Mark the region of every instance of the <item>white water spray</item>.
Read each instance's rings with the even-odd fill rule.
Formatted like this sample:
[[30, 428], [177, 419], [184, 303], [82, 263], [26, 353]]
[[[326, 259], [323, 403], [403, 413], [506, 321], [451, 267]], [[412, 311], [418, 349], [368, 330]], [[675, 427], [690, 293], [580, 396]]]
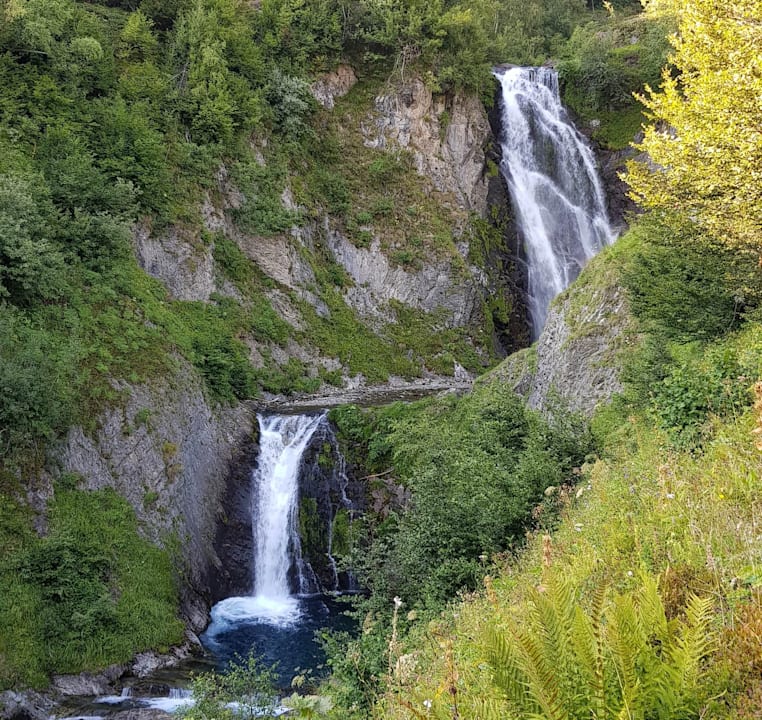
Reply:
[[575, 129], [560, 101], [557, 72], [549, 68], [517, 68], [501, 71], [497, 76], [502, 86], [502, 173], [509, 187], [526, 252], [528, 271], [528, 299], [534, 339], [538, 337], [545, 323], [550, 302], [574, 280], [588, 260], [616, 238], [608, 220], [604, 193], [597, 173], [594, 155], [579, 132]]
[[215, 605], [211, 612], [212, 623], [206, 634], [210, 638], [239, 622], [264, 622], [276, 625], [288, 625], [299, 619], [299, 598], [291, 592], [290, 569], [294, 566], [297, 592], [303, 592], [305, 585], [298, 522], [299, 473], [303, 454], [325, 415], [258, 417], [260, 428], [260, 451], [257, 468], [252, 473], [252, 527], [254, 546], [253, 595], [249, 597], [231, 597]]

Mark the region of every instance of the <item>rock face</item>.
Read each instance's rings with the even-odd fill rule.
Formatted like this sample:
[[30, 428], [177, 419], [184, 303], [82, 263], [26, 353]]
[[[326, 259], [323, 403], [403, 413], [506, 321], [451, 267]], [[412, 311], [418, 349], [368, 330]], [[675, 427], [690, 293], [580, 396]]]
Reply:
[[140, 265], [149, 275], [163, 281], [172, 297], [179, 300], [196, 301], [208, 301], [212, 293], [216, 291], [214, 264], [211, 245], [204, 246], [200, 240], [174, 226], [158, 238], [152, 235], [148, 226], [144, 224], [136, 227], [133, 237], [134, 248]]
[[0, 719], [5, 720], [49, 720], [53, 715], [55, 704], [50, 696], [31, 691], [20, 692], [12, 691], [0, 692]]
[[437, 190], [451, 194], [459, 205], [468, 210], [483, 214], [487, 211], [487, 182], [485, 176], [485, 146], [491, 135], [490, 127], [485, 110], [477, 96], [458, 93], [451, 97], [435, 96], [420, 78], [414, 78], [395, 91], [376, 97], [375, 109], [362, 126], [366, 146], [377, 148], [396, 147], [411, 150], [419, 174], [429, 177]]
[[432, 261], [416, 272], [410, 272], [400, 267], [393, 267], [381, 249], [379, 240], [375, 239], [368, 248], [357, 248], [339, 232], [327, 230], [326, 243], [336, 261], [347, 271], [355, 284], [344, 293], [348, 304], [357, 310], [360, 316], [369, 319], [391, 320], [388, 310], [389, 301], [395, 300], [415, 309], [430, 313], [443, 311], [448, 326], [465, 326], [478, 321], [482, 305], [481, 279], [474, 273], [471, 278], [455, 275], [452, 264], [446, 261]]
[[597, 407], [607, 402], [622, 389], [620, 375], [625, 352], [637, 341], [625, 294], [608, 250], [603, 252], [588, 265], [575, 283], [555, 300], [551, 307], [544, 330], [535, 345], [512, 355], [481, 381], [509, 383], [535, 409], [551, 411], [559, 402], [570, 410], [591, 417]]
[[206, 625], [210, 590], [208, 586], [209, 575], [219, 564], [213, 544], [231, 464], [245, 448], [251, 435], [252, 418], [245, 407], [214, 411], [205, 399], [199, 380], [190, 367], [178, 360], [178, 368], [172, 376], [154, 384], [122, 386], [124, 404], [105, 411], [99, 419], [97, 432], [91, 438], [79, 426], [71, 429], [63, 446], [54, 454], [58, 472], [77, 472], [82, 478], [80, 487], [93, 490], [112, 486], [130, 502], [150, 539], [160, 545], [166, 533], [177, 531], [187, 574], [182, 600], [184, 616], [192, 630], [197, 631]]
[[599, 149], [596, 153], [600, 164], [600, 175], [606, 194], [609, 217], [613, 227], [620, 230], [626, 226], [627, 216], [640, 212], [638, 206], [628, 195], [629, 188], [619, 175], [626, 172], [626, 163], [633, 159], [639, 159], [644, 156], [631, 148], [617, 151], [603, 150]]
[[325, 108], [330, 110], [334, 108], [336, 98], [345, 96], [357, 82], [357, 78], [352, 68], [347, 65], [343, 64], [338, 66], [335, 70], [322, 76], [312, 84], [311, 89], [312, 94], [316, 101]]

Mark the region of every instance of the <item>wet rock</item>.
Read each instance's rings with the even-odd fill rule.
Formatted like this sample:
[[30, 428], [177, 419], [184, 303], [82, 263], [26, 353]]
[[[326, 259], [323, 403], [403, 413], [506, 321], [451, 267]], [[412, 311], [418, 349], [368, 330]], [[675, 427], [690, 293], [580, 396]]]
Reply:
[[55, 706], [53, 700], [48, 696], [32, 691], [5, 691], [0, 694], [0, 720], [48, 720], [51, 716]]

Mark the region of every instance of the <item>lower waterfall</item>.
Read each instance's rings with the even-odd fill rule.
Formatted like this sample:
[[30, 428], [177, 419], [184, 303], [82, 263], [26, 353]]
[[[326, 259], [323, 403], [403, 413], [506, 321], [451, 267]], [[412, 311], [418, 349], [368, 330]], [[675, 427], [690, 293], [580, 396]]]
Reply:
[[[252, 473], [252, 504], [251, 511], [254, 554], [253, 563], [253, 593], [249, 596], [226, 598], [211, 610], [212, 624], [206, 634], [213, 637], [217, 629], [242, 620], [258, 621], [277, 625], [295, 623], [300, 617], [298, 594], [304, 592], [304, 576], [298, 527], [299, 475], [303, 454], [325, 415], [311, 415], [258, 417], [260, 428], [260, 448], [257, 466]], [[289, 577], [295, 577], [294, 588]]]
[[294, 565], [297, 593], [307, 592], [301, 553], [298, 520], [299, 473], [303, 454], [324, 415], [311, 416], [282, 416], [260, 417], [260, 451], [258, 467], [254, 473], [252, 524], [254, 539], [254, 600], [265, 614], [280, 620], [292, 613], [295, 602], [289, 580], [289, 569]]
[[[326, 487], [330, 511], [320, 518], [327, 530], [319, 549], [308, 547], [331, 571], [327, 580], [323, 567], [317, 574], [302, 550], [300, 531], [300, 498], [318, 482], [336, 483], [335, 473], [343, 474], [343, 463], [325, 413], [309, 415], [259, 415], [259, 450], [255, 466], [251, 473], [251, 537], [253, 541], [251, 572], [251, 594], [229, 597], [217, 603], [211, 610], [211, 623], [200, 639], [220, 666], [237, 656], [245, 657], [251, 652], [262, 658], [266, 666], [278, 663], [280, 676], [285, 688], [298, 669], [322, 667], [323, 652], [314, 639], [315, 632], [324, 627], [351, 629], [354, 625], [341, 613], [345, 606], [325, 592], [337, 590], [339, 577], [332, 554], [331, 540], [333, 519], [338, 509], [352, 507], [341, 482], [331, 491]], [[331, 448], [331, 456], [338, 465], [326, 475], [317, 461], [326, 446]], [[351, 583], [345, 580], [342, 586], [351, 589]]]

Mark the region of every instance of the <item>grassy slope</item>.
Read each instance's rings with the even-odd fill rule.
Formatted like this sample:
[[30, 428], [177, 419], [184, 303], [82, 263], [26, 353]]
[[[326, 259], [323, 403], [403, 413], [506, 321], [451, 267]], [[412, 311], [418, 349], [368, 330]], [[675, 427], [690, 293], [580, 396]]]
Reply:
[[[698, 687], [693, 690], [696, 706], [685, 716], [752, 718], [762, 699], [762, 653], [758, 640], [762, 617], [762, 570], [759, 561], [762, 544], [759, 527], [762, 448], [755, 434], [762, 425], [762, 390], [757, 389], [757, 406], [734, 416], [708, 419], [701, 449], [677, 450], [672, 436], [654, 427], [654, 419], [645, 413], [619, 419], [616, 425], [602, 419], [596, 425], [607, 428], [604, 449], [596, 463], [583, 467], [578, 487], [562, 489], [556, 497], [561, 519], [556, 527], [551, 513], [546, 527], [540, 512], [540, 529], [530, 536], [526, 550], [517, 557], [500, 558], [486, 581], [486, 590], [468, 598], [418, 632], [376, 710], [384, 718], [454, 717], [454, 699], [459, 718], [511, 717], [490, 660], [496, 634], [511, 635], [528, 621], [533, 589], [544, 592], [562, 579], [570, 582], [580, 607], [590, 610], [599, 587], [610, 587], [610, 594], [640, 589], [646, 577], [657, 577], [667, 618], [681, 618], [691, 593], [711, 601], [711, 653], [701, 667]], [[758, 377], [762, 366], [762, 326], [752, 323], [720, 344], [728, 350], [741, 350], [749, 377]], [[566, 672], [560, 657], [555, 671], [561, 676]]]

